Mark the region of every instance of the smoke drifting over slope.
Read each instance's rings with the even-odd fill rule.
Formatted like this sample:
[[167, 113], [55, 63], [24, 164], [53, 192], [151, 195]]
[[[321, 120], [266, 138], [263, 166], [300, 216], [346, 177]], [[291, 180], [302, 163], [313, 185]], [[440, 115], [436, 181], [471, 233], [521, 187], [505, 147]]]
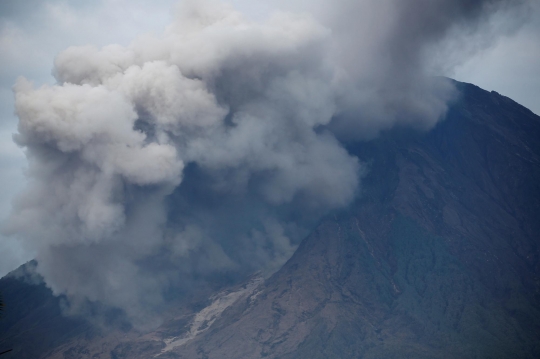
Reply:
[[148, 323], [149, 308], [160, 308], [165, 292], [194, 285], [221, 273], [236, 275], [260, 269], [271, 271], [285, 261], [315, 221], [329, 211], [348, 205], [358, 193], [363, 166], [342, 147], [340, 140], [369, 138], [398, 123], [429, 129], [445, 114], [447, 102], [453, 98], [453, 88], [448, 82], [427, 77], [432, 58], [427, 53], [458, 28], [474, 26], [504, 1], [385, 1], [320, 3], [314, 14], [278, 12], [263, 22], [253, 22], [223, 3], [194, 1], [181, 3], [176, 20], [161, 37], [141, 37], [127, 47], [113, 45], [100, 49], [89, 46], [69, 48], [57, 56], [53, 72], [59, 84], [35, 88], [23, 78], [15, 84], [16, 107], [20, 122], [16, 142], [27, 149], [30, 185], [17, 199], [7, 230], [38, 253], [38, 269], [54, 292], [66, 294], [74, 304], [87, 299], [122, 308], [136, 324]]

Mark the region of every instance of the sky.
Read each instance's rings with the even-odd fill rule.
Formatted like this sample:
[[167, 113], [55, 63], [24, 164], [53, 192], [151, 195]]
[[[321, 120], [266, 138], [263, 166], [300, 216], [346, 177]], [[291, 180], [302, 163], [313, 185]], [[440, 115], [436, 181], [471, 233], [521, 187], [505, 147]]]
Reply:
[[[137, 264], [168, 247], [187, 263], [183, 271], [206, 275], [213, 270], [245, 267], [253, 270], [254, 261], [273, 269], [289, 257], [311, 223], [330, 210], [347, 205], [357, 192], [364, 167], [344, 151], [339, 141], [375, 138], [378, 132], [399, 122], [428, 130], [444, 113], [453, 92], [444, 84], [425, 80], [425, 75], [442, 75], [502, 93], [540, 114], [540, 5], [531, 1], [526, 11], [500, 11], [485, 19], [477, 4], [507, 3], [502, 0], [468, 2], [437, 0], [441, 7], [418, 12], [413, 8], [424, 0], [341, 2], [338, 7], [327, 1], [230, 1], [234, 9], [214, 3], [186, 4], [171, 0], [27, 1], [4, 0], [0, 6], [0, 214], [2, 223], [0, 277], [36, 255], [44, 264], [41, 271], [54, 291], [117, 305], [126, 301], [122, 293], [150, 292], [172, 278], [161, 270], [147, 269], [155, 276], [141, 279], [138, 287], [118, 288], [118, 296], [100, 297], [99, 292], [112, 291], [110, 273], [117, 270], [119, 282], [126, 282], [142, 269]], [[74, 284], [60, 272], [71, 270], [88, 275], [88, 267], [96, 268], [91, 258], [102, 258], [103, 272], [95, 271], [95, 286], [82, 287], [76, 274]], [[71, 119], [57, 113], [72, 113], [76, 122], [71, 128], [63, 125]], [[251, 252], [228, 253], [225, 248], [250, 248]], [[300, 208], [306, 209], [306, 219], [290, 215]], [[229, 226], [240, 218], [248, 218], [246, 226]], [[210, 237], [226, 228], [227, 234], [218, 240]], [[289, 13], [270, 16], [278, 8]], [[95, 127], [85, 125], [88, 118], [95, 120]], [[157, 244], [148, 242], [147, 237], [160, 238]], [[179, 112], [184, 123], [174, 123]], [[180, 204], [170, 207], [171, 197]], [[160, 298], [146, 298], [151, 304]]]

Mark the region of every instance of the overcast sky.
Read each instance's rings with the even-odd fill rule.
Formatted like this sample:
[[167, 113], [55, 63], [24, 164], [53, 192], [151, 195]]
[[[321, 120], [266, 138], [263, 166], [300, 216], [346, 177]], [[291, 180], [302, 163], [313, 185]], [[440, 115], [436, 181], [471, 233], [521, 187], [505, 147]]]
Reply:
[[[99, 47], [113, 43], [127, 45], [138, 35], [146, 33], [159, 34], [168, 25], [175, 0], [156, 0], [152, 1], [136, 0], [69, 1], [51, 0], [1, 0], [0, 5], [0, 165], [0, 219], [4, 220], [9, 212], [12, 198], [24, 185], [25, 154], [12, 142], [12, 134], [16, 131], [17, 119], [14, 113], [14, 102], [12, 87], [18, 77], [23, 76], [38, 84], [54, 83], [51, 71], [55, 55], [70, 46], [92, 44]], [[539, 114], [540, 104], [540, 6], [536, 5], [523, 25], [506, 35], [497, 38], [490, 47], [476, 54], [462, 64], [441, 74], [463, 81], [473, 83], [487, 90], [494, 90], [515, 100]], [[0, 251], [3, 255], [0, 264], [0, 277], [32, 257], [34, 253], [20, 247], [13, 238], [0, 237]], [[253, 19], [264, 18], [273, 6], [269, 1], [258, 1], [236, 0], [230, 2]], [[302, 1], [297, 1], [297, 8], [302, 8]]]

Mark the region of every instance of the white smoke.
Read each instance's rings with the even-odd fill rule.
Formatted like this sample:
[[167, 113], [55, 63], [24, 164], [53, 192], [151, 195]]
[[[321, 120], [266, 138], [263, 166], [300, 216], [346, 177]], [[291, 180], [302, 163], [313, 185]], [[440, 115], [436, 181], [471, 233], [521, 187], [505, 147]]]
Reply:
[[[441, 38], [453, 24], [452, 18], [434, 30], [428, 40], [411, 33], [407, 49], [396, 43], [403, 26], [404, 9], [394, 1], [368, 2], [361, 9], [346, 1], [338, 27], [336, 20], [319, 20], [310, 15], [278, 12], [262, 22], [253, 22], [223, 3], [204, 1], [182, 2], [177, 18], [161, 37], [142, 36], [126, 47], [112, 45], [100, 49], [90, 46], [68, 48], [57, 56], [53, 72], [58, 84], [36, 88], [23, 78], [14, 87], [20, 129], [14, 140], [27, 151], [29, 186], [17, 199], [6, 231], [21, 238], [27, 247], [37, 252], [38, 270], [56, 294], [66, 294], [75, 304], [83, 298], [121, 308], [139, 325], [148, 321], [149, 308], [158, 308], [163, 302], [162, 292], [220, 273], [245, 273], [258, 269], [274, 269], [284, 262], [314, 222], [329, 211], [349, 205], [355, 199], [363, 170], [357, 159], [348, 154], [337, 138], [369, 138], [399, 122], [429, 129], [443, 116], [454, 91], [448, 81], [426, 78], [421, 60], [425, 44]], [[382, 22], [369, 20], [373, 9]]]

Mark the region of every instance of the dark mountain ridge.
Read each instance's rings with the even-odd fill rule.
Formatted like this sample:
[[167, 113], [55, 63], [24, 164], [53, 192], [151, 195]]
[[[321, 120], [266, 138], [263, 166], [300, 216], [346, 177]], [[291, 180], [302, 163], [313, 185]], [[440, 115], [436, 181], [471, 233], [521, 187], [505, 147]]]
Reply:
[[238, 303], [215, 324], [213, 330], [177, 351], [182, 358], [465, 358], [532, 358], [540, 356], [540, 292], [538, 247], [540, 191], [540, 118], [506, 97], [466, 84], [457, 84], [462, 96], [451, 108], [445, 120], [426, 135], [400, 130], [388, 132], [373, 142], [350, 145], [349, 151], [370, 164], [371, 170], [363, 182], [363, 196], [351, 209], [327, 219], [301, 245], [291, 260], [269, 280], [253, 302]]
[[[362, 195], [350, 208], [329, 216], [301, 244], [294, 255], [280, 270], [258, 287], [245, 285], [242, 293], [206, 326], [193, 327], [198, 314], [192, 314], [187, 321], [171, 321], [154, 333], [138, 334], [125, 328], [126, 339], [119, 340], [117, 335], [98, 333], [85, 322], [60, 316], [59, 301], [42, 287], [35, 287], [11, 276], [0, 279], [5, 301], [18, 300], [22, 305], [8, 308], [5, 320], [0, 321], [0, 345], [33, 343], [26, 348], [17, 348], [8, 358], [321, 358], [540, 358], [540, 118], [515, 102], [494, 92], [490, 93], [470, 84], [455, 83], [461, 95], [451, 107], [445, 119], [427, 134], [398, 128], [387, 132], [374, 141], [348, 144], [348, 151], [367, 163], [370, 169], [363, 181]], [[40, 321], [49, 323], [52, 342], [43, 343], [34, 338], [41, 333], [33, 329]]]

